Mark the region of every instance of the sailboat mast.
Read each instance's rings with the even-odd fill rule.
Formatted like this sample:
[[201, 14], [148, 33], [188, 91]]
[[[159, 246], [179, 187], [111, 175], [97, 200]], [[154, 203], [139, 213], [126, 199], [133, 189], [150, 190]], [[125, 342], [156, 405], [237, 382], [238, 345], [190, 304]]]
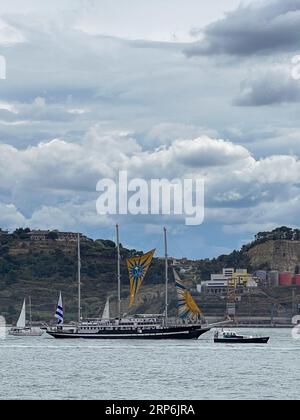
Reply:
[[167, 230], [168, 229], [164, 228], [164, 236], [165, 254], [165, 280], [166, 284], [165, 297], [165, 321], [167, 324], [168, 318], [168, 251], [167, 234]]
[[118, 262], [118, 314], [120, 320], [121, 318], [121, 264], [120, 245], [120, 234], [119, 225], [116, 226], [117, 232], [117, 244]]
[[80, 324], [81, 320], [81, 260], [80, 239], [80, 235], [78, 232], [78, 321]]
[[120, 255], [120, 244], [119, 229], [119, 225], [116, 225], [117, 243], [117, 268], [118, 286], [118, 315], [120, 320], [121, 318], [121, 273], [120, 264], [121, 260]]

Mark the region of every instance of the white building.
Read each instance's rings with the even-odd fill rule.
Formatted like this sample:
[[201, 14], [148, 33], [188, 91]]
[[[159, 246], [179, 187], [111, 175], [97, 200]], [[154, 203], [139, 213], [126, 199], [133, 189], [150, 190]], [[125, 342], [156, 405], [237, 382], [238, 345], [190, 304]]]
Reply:
[[253, 277], [249, 273], [248, 275], [247, 269], [239, 269], [235, 270], [232, 268], [225, 268], [221, 274], [211, 274], [211, 280], [202, 282], [201, 284], [197, 286], [198, 293], [219, 294], [224, 294], [228, 293], [228, 286], [233, 284], [237, 287], [252, 288], [257, 287], [257, 283]]
[[201, 284], [197, 285], [197, 290], [199, 293], [218, 294], [223, 294], [227, 292], [228, 286], [228, 280], [222, 279], [214, 279], [214, 280], [202, 282]]
[[[44, 242], [48, 240], [48, 235], [52, 233], [57, 235], [55, 240], [59, 242], [77, 242], [78, 240], [78, 233], [70, 232], [65, 232], [45, 230], [34, 230], [30, 232], [29, 231], [28, 236], [29, 236], [31, 241], [38, 242]], [[87, 241], [85, 240], [89, 239], [81, 234], [80, 234], [81, 240]]]
[[234, 268], [227, 268], [223, 269], [223, 276], [228, 279], [228, 278], [232, 278], [235, 272]]

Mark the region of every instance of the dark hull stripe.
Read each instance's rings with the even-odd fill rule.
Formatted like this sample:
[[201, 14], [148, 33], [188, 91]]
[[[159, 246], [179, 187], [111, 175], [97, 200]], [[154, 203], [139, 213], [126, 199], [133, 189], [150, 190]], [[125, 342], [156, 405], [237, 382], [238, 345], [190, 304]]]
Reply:
[[153, 333], [144, 333], [138, 334], [134, 333], [124, 333], [120, 334], [116, 333], [112, 333], [108, 334], [104, 332], [101, 332], [97, 334], [89, 334], [71, 333], [55, 332], [47, 331], [48, 334], [57, 339], [140, 339], [156, 340], [167, 339], [198, 339], [200, 336], [209, 331], [209, 329], [203, 329], [199, 330], [188, 330], [177, 332]]
[[270, 338], [262, 338], [260, 339], [248, 339], [240, 340], [222, 339], [215, 339], [214, 342], [217, 343], [227, 343], [234, 344], [232, 343], [239, 344], [264, 344], [268, 343], [269, 339]]

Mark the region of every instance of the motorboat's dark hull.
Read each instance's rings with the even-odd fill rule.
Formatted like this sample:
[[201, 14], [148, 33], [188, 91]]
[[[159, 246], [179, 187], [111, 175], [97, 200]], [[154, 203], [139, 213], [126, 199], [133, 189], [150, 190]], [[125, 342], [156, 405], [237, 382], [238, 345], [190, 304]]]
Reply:
[[120, 330], [116, 331], [104, 330], [94, 333], [82, 333], [62, 331], [54, 331], [48, 330], [47, 334], [57, 339], [138, 339], [151, 340], [174, 339], [180, 340], [197, 339], [202, 335], [210, 330], [210, 328], [204, 328], [197, 326], [182, 326], [178, 327], [162, 328], [156, 331], [150, 330], [145, 330], [140, 332], [129, 330]]
[[252, 338], [215, 338], [214, 341], [215, 343], [219, 343], [242, 344], [267, 344], [269, 340], [269, 337], [254, 337]]

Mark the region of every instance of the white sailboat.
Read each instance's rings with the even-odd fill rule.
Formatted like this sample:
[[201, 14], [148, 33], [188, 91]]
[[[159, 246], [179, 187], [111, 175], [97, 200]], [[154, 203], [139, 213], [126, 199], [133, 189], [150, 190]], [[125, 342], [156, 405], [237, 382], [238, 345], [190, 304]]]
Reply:
[[29, 299], [30, 315], [30, 319], [29, 326], [26, 326], [26, 299], [24, 299], [24, 300], [21, 312], [19, 318], [17, 322], [16, 327], [12, 327], [10, 331], [9, 330], [9, 334], [13, 336], [24, 337], [28, 336], [31, 337], [41, 336], [43, 333], [42, 329], [36, 330], [32, 329], [32, 325], [31, 306], [31, 299]]
[[108, 297], [106, 303], [102, 316], [102, 320], [110, 320], [110, 300]]

